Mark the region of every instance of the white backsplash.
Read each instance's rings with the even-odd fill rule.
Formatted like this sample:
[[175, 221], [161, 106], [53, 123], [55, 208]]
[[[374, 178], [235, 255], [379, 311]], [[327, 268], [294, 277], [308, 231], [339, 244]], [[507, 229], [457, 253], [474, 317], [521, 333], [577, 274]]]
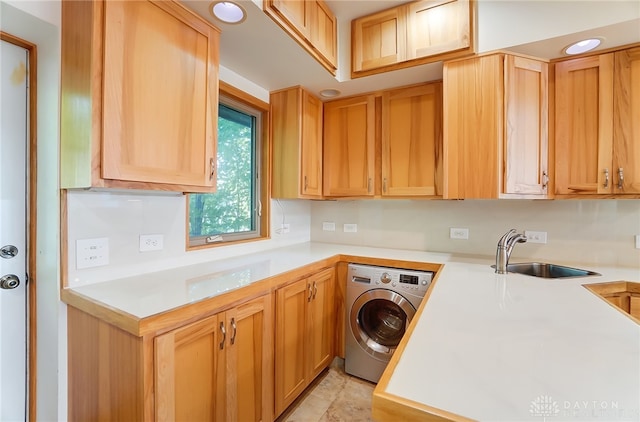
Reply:
[[[190, 251], [185, 249], [186, 229], [186, 196], [179, 194], [170, 194], [94, 191], [69, 191], [67, 197], [68, 223], [68, 285], [71, 287], [208, 261], [232, 257], [244, 254], [267, 250], [287, 245], [309, 241], [310, 225], [310, 201], [280, 200], [271, 200], [271, 239], [255, 242]], [[109, 238], [109, 265], [80, 270], [76, 268], [76, 239]], [[139, 238], [140, 234], [163, 234], [163, 250], [139, 253]], [[290, 233], [278, 234], [276, 230], [282, 224], [283, 220], [290, 225]]]
[[[343, 200], [339, 201], [316, 201], [311, 204], [311, 237], [312, 241], [455, 253], [494, 256], [498, 238], [509, 229], [543, 231], [548, 233], [548, 244], [520, 243], [514, 249], [512, 257], [521, 260], [543, 260], [559, 263], [573, 263], [640, 268], [640, 249], [635, 249], [634, 235], [640, 234], [640, 200], [472, 200], [456, 201], [434, 200]], [[449, 239], [449, 232], [452, 227], [469, 229], [469, 240]], [[345, 233], [342, 228], [344, 223], [357, 223], [357, 233]], [[334, 222], [337, 228], [334, 232], [322, 230], [322, 222]]]

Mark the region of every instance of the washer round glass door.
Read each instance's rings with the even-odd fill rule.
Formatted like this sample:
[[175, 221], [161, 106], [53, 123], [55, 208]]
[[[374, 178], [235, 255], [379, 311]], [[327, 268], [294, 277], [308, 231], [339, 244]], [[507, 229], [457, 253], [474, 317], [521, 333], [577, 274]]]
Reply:
[[405, 332], [407, 326], [415, 314], [416, 310], [410, 302], [398, 293], [384, 289], [374, 289], [366, 292], [359, 296], [353, 304], [350, 311], [350, 325], [352, 333], [359, 345], [370, 355], [380, 360], [388, 361], [398, 345]]

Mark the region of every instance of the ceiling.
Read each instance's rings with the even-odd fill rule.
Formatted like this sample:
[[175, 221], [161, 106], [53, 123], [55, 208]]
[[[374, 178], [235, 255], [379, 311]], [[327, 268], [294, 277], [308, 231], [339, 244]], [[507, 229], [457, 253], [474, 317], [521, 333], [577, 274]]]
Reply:
[[[342, 97], [355, 94], [433, 80], [442, 79], [442, 63], [438, 62], [350, 80], [350, 23], [352, 19], [395, 6], [407, 1], [389, 0], [325, 0], [338, 19], [338, 74], [336, 78], [327, 71], [263, 12], [256, 2], [261, 4], [261, 0], [236, 0], [247, 12], [247, 19], [239, 25], [229, 25], [216, 20], [209, 13], [210, 0], [182, 0], [183, 4], [221, 29], [220, 48], [220, 65], [245, 78], [267, 91], [271, 91], [297, 85], [301, 85], [316, 94], [323, 89], [332, 88], [340, 91]], [[563, 47], [583, 36], [605, 36], [607, 48], [640, 41], [640, 1], [637, 14], [626, 21], [538, 40], [517, 45], [506, 45], [499, 48], [508, 48], [512, 51], [549, 59], [560, 57]], [[631, 12], [635, 13], [634, 5]]]

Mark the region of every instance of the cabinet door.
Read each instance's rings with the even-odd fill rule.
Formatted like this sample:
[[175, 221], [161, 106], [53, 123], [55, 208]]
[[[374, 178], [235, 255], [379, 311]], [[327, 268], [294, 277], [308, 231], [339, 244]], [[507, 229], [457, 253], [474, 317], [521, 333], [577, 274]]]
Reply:
[[318, 198], [322, 197], [322, 179], [323, 169], [322, 152], [323, 154], [322, 139], [323, 105], [321, 101], [316, 97], [303, 90], [302, 95], [302, 130], [300, 142], [301, 148], [300, 160], [302, 181], [300, 181], [301, 187], [301, 193], [303, 197]]
[[216, 397], [220, 391], [224, 391], [224, 367], [219, 366], [218, 352], [221, 348], [223, 339], [219, 337], [218, 316], [213, 316], [156, 337], [155, 342], [155, 395], [156, 421], [204, 421], [225, 420], [225, 407], [216, 405]]
[[109, 179], [215, 187], [213, 168], [216, 156], [217, 98], [218, 87], [217, 64], [218, 51], [217, 42], [218, 33], [211, 27], [191, 16], [187, 11], [171, 2], [127, 1], [105, 2], [103, 138], [102, 151], [102, 178]]
[[352, 32], [353, 36], [352, 45], [352, 72], [365, 71], [401, 62], [406, 59], [406, 7], [397, 7], [357, 19], [352, 21]]
[[224, 313], [228, 332], [225, 348], [226, 352], [226, 402], [224, 406], [227, 412], [224, 420], [233, 421], [271, 421], [273, 417], [273, 343], [272, 296], [268, 295], [239, 306]]
[[502, 181], [503, 103], [504, 84], [503, 75], [504, 57], [498, 54], [445, 63], [443, 72], [444, 96], [444, 197], [448, 199], [497, 199]]
[[442, 83], [432, 83], [427, 85], [405, 88], [384, 92], [382, 96], [382, 195], [393, 196], [429, 196], [441, 193], [442, 167]]
[[[615, 53], [614, 100], [614, 119], [613, 134], [614, 138], [612, 178], [614, 187], [614, 192], [620, 194], [640, 194], [640, 46]], [[623, 176], [623, 182], [620, 181], [620, 171]]]
[[308, 1], [296, 0], [267, 0], [267, 6], [274, 10], [291, 25], [291, 27], [303, 37], [310, 41], [310, 36], [309, 27], [310, 29], [309, 14], [307, 13]]
[[535, 60], [507, 55], [505, 61], [505, 162], [504, 193], [510, 194], [543, 195], [547, 194], [548, 175], [548, 64]]
[[614, 62], [613, 53], [565, 61], [556, 64], [556, 70], [555, 167], [556, 194], [611, 194], [614, 181], [614, 171], [612, 167], [613, 129], [613, 70]]
[[307, 337], [309, 347], [307, 355], [308, 373], [308, 378], [309, 382], [312, 380], [330, 364], [335, 355], [333, 346], [333, 342], [336, 322], [335, 317], [335, 272], [333, 268], [330, 268], [310, 277], [309, 282], [312, 294], [308, 316], [308, 333]]
[[469, 48], [471, 44], [470, 7], [468, 0], [424, 0], [408, 3], [407, 34], [407, 56], [408, 60]]
[[306, 278], [289, 285], [278, 289], [276, 293], [275, 352], [275, 412], [276, 416], [286, 409], [307, 386], [307, 380], [305, 376], [305, 367], [304, 352], [307, 339], [306, 332], [306, 315], [312, 291], [308, 287]]
[[310, 30], [311, 44], [328, 63], [332, 65], [334, 69], [337, 68], [337, 21], [335, 16], [323, 0], [311, 0], [307, 5], [310, 15], [311, 26]]
[[323, 134], [324, 152], [323, 156], [324, 168], [324, 181], [323, 192], [325, 196], [370, 196], [374, 194], [373, 185], [375, 158], [375, 100], [373, 94], [324, 103], [324, 129]]
[[635, 294], [631, 294], [630, 299], [630, 307], [629, 311], [630, 315], [636, 318], [640, 319], [640, 295]]

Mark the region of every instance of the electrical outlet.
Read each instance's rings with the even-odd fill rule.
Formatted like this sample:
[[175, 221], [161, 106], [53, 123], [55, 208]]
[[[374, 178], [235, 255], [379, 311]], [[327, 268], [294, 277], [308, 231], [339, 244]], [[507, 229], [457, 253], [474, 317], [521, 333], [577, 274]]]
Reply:
[[453, 239], [458, 239], [467, 240], [469, 237], [469, 229], [467, 228], [450, 228], [450, 238]]
[[142, 252], [162, 250], [163, 248], [163, 234], [152, 234], [150, 235], [139, 235], [139, 251]]
[[524, 233], [527, 239], [527, 242], [531, 243], [535, 243], [546, 244], [547, 242], [547, 232], [535, 231], [529, 231], [525, 230]]
[[100, 266], [108, 265], [109, 261], [109, 253], [108, 238], [98, 238], [94, 239], [80, 239], [76, 240], [76, 269], [82, 269]]
[[636, 249], [640, 249], [640, 234], [636, 235], [635, 236], [635, 247]]
[[335, 231], [335, 223], [333, 222], [323, 222], [322, 225], [322, 230], [325, 231]]
[[356, 233], [357, 231], [357, 224], [353, 223], [349, 223], [351, 224], [344, 224], [343, 227], [343, 232], [348, 233]]

